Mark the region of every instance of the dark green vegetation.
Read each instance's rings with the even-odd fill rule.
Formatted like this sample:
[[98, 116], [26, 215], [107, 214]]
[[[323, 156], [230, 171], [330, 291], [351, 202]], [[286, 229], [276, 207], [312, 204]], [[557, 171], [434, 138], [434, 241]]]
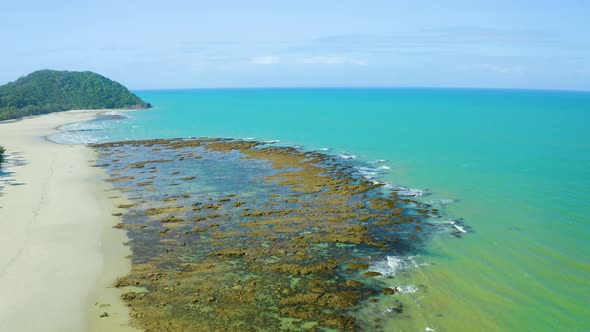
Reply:
[[5, 147], [0, 145], [0, 167], [3, 162], [4, 160], [4, 154], [6, 150]]
[[93, 72], [79, 72], [44, 70], [40, 70], [0, 87], [0, 120], [14, 119], [26, 116], [76, 109], [134, 109], [151, 108], [150, 104], [145, 102], [120, 84]]

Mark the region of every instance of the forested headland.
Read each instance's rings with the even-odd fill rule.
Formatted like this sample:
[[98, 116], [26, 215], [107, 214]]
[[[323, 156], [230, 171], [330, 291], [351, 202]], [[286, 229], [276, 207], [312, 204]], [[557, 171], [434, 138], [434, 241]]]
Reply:
[[78, 109], [140, 109], [151, 108], [150, 104], [142, 100], [122, 85], [96, 73], [87, 71], [83, 72], [44, 70], [40, 70], [20, 78], [13, 82], [0, 86], [0, 121], [10, 119], [21, 118], [27, 116], [44, 114], [54, 112]]

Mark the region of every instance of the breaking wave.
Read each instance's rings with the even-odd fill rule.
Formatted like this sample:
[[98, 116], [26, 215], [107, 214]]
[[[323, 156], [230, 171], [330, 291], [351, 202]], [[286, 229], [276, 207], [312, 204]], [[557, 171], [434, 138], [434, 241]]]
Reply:
[[397, 274], [402, 271], [408, 270], [410, 268], [417, 267], [421, 266], [414, 260], [415, 256], [387, 256], [385, 260], [379, 261], [375, 263], [369, 267], [369, 271], [378, 272], [385, 277], [393, 277]]

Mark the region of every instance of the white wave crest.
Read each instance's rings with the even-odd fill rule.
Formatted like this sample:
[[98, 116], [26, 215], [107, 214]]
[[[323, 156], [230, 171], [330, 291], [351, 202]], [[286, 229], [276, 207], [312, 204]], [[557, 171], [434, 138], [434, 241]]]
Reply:
[[398, 273], [413, 267], [417, 267], [419, 266], [415, 261], [413, 256], [401, 257], [403, 256], [387, 256], [386, 260], [379, 261], [370, 266], [369, 271], [373, 271], [381, 273], [384, 277], [393, 277]]
[[97, 143], [100, 138], [93, 135], [89, 135], [87, 131], [66, 131], [61, 133], [49, 136], [46, 138], [49, 140], [56, 143], [70, 145], [86, 144]]
[[445, 206], [447, 205], [455, 202], [455, 200], [451, 199], [439, 199], [437, 200], [431, 200], [424, 203], [431, 205], [432, 206]]
[[418, 291], [418, 288], [414, 285], [404, 285], [402, 286], [398, 286], [395, 288], [399, 291], [397, 292], [409, 294], [414, 293]]
[[455, 224], [457, 223], [453, 220], [449, 220], [451, 221], [446, 222], [456, 229], [462, 233], [467, 233], [467, 232], [462, 226]]
[[395, 186], [392, 186], [391, 190], [395, 192], [400, 196], [413, 197], [420, 197], [425, 195], [425, 192], [421, 190], [417, 189], [413, 189], [411, 188], [394, 185]]
[[393, 286], [389, 288], [393, 290], [394, 290], [394, 295], [398, 293], [405, 294], [410, 294], [414, 293], [418, 291], [418, 288], [414, 285], [401, 285], [399, 286]]
[[58, 129], [62, 131], [84, 131], [103, 130], [107, 128], [105, 124], [101, 122], [93, 121], [90, 121], [86, 122], [82, 122], [69, 124], [61, 126]]
[[125, 116], [126, 113], [130, 111], [113, 110], [111, 111], [102, 112], [98, 115], [101, 116]]
[[377, 173], [375, 169], [368, 167], [362, 166], [360, 167], [355, 167], [360, 175], [361, 175], [366, 179], [370, 180], [375, 178], [377, 175]]
[[352, 160], [357, 158], [357, 156], [351, 154], [345, 153], [341, 154], [338, 154], [339, 157], [345, 160], [349, 160], [353, 159]]

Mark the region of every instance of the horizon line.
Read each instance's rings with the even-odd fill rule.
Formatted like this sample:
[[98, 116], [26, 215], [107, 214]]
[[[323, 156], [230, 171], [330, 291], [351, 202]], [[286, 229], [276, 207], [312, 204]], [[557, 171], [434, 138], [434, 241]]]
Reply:
[[448, 87], [430, 86], [269, 86], [247, 87], [230, 86], [226, 87], [199, 87], [161, 88], [152, 88], [128, 89], [132, 91], [162, 91], [203, 90], [257, 90], [261, 89], [272, 90], [282, 90], [327, 89], [411, 89], [434, 90], [487, 90], [510, 91], [550, 92], [565, 92], [590, 93], [590, 89], [577, 89], [543, 88], [492, 87], [472, 87], [452, 86]]

